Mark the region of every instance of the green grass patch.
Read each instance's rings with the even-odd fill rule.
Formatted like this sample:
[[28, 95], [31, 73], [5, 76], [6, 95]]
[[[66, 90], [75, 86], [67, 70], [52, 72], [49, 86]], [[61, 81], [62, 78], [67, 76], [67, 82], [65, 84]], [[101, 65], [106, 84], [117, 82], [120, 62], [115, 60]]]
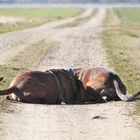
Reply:
[[121, 21], [122, 24], [126, 26], [127, 25], [136, 26], [136, 25], [140, 26], [140, 8], [119, 8], [121, 9], [116, 9], [115, 11], [117, 15]]
[[[5, 78], [1, 81], [0, 82], [0, 89], [4, 89], [8, 87], [9, 87], [10, 84], [13, 78], [18, 74], [22, 72], [28, 71], [29, 69], [25, 67], [15, 67], [11, 65], [0, 65], [0, 69], [1, 73], [0, 72], [0, 77], [1, 77]], [[5, 96], [0, 96], [0, 105], [1, 107], [1, 103], [2, 103]]]
[[2, 89], [3, 88], [7, 88], [12, 80], [14, 76], [15, 77], [18, 73], [28, 70], [24, 67], [25, 68], [20, 67], [22, 68], [13, 67], [9, 65], [0, 65], [0, 69], [1, 73], [0, 76], [3, 76], [4, 78], [0, 83], [0, 88]]
[[0, 33], [10, 32], [12, 31], [19, 30], [36, 26], [38, 26], [45, 23], [56, 20], [66, 18], [73, 16], [75, 16], [82, 12], [82, 9], [78, 8], [0, 8], [0, 16], [13, 17], [19, 18], [23, 18], [25, 20], [22, 22], [16, 22], [13, 24], [1, 24], [0, 27]]
[[52, 17], [57, 18], [64, 18], [77, 15], [80, 11], [81, 13], [81, 9], [79, 8], [1, 8], [0, 11], [0, 15], [3, 16], [15, 16], [20, 17], [18, 16], [23, 17], [29, 17], [44, 18], [48, 18]]
[[128, 40], [125, 38], [129, 38], [130, 39], [132, 37], [126, 37], [123, 32], [119, 31], [113, 31], [109, 30], [111, 31], [105, 31], [103, 37], [103, 41], [107, 54], [108, 61], [111, 67], [115, 68], [115, 69], [124, 80], [127, 86], [128, 90], [130, 93], [134, 93], [135, 91], [139, 90], [140, 84], [140, 76], [139, 65], [136, 63], [140, 63], [138, 61], [138, 58], [134, 58], [137, 57], [139, 54], [139, 50], [138, 48], [134, 48], [128, 43], [124, 41]]
[[[117, 71], [120, 76], [125, 82], [129, 93], [133, 93], [139, 90], [140, 90], [140, 65], [139, 61], [140, 47], [140, 30], [136, 30], [128, 28], [128, 24], [132, 24], [134, 25], [139, 20], [136, 20], [125, 20], [130, 18], [129, 16], [129, 12], [131, 13], [131, 16], [133, 16], [133, 19], [137, 18], [137, 14], [135, 18], [134, 18], [135, 14], [137, 13], [133, 12], [134, 9], [133, 8], [131, 12], [131, 9], [115, 9], [119, 18], [121, 22], [121, 23], [118, 27], [117, 24], [115, 28], [115, 26], [105, 29], [103, 33], [103, 43], [106, 50], [107, 56], [108, 61], [111, 67], [112, 67]], [[106, 22], [105, 20], [105, 25], [111, 25], [110, 22], [109, 22], [112, 17], [113, 16], [108, 16]], [[138, 104], [137, 102], [137, 111], [140, 115], [140, 109], [138, 109], [139, 105], [140, 107], [140, 101]], [[129, 11], [128, 14], [127, 15], [127, 11]], [[121, 17], [126, 16], [123, 18]], [[118, 15], [119, 12], [120, 15]], [[126, 26], [123, 25], [125, 25], [126, 23]]]
[[[0, 89], [4, 89], [8, 87], [9, 87], [10, 84], [13, 78], [18, 74], [22, 72], [24, 72], [28, 70], [28, 68], [27, 70], [24, 66], [24, 68], [20, 67], [21, 68], [11, 66], [9, 65], [0, 65], [0, 69], [1, 73], [0, 74], [0, 78], [2, 76], [4, 78], [1, 82], [0, 80]], [[4, 96], [0, 96], [0, 109], [2, 109], [3, 101], [3, 99], [6, 97]]]

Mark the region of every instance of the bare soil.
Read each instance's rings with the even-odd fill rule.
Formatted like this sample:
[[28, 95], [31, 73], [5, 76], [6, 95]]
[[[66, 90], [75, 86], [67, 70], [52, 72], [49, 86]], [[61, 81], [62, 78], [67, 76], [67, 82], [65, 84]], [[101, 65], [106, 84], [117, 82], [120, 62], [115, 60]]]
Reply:
[[[117, 102], [112, 102], [101, 104], [79, 105], [45, 105], [31, 104], [15, 103], [7, 101], [4, 101], [4, 106], [0, 113], [0, 140], [32, 140], [63, 140], [61, 139], [70, 140], [138, 140], [140, 137], [140, 132], [136, 117], [132, 116], [133, 107], [133, 103]], [[0, 53], [3, 53], [0, 57], [0, 64], [6, 64], [10, 62], [10, 59], [19, 53], [19, 49], [24, 49], [36, 42], [44, 40], [54, 45], [48, 49], [48, 54], [40, 64], [38, 67], [39, 70], [45, 70], [51, 68], [59, 68], [57, 67], [65, 68], [76, 67], [103, 66], [108, 66], [105, 52], [102, 46], [102, 42], [101, 37], [102, 30], [101, 25], [106, 16], [106, 9], [101, 8], [95, 17], [84, 23], [76, 27], [70, 28], [55, 28], [56, 26], [74, 21], [76, 17], [60, 21], [55, 22], [31, 29], [6, 34], [0, 36]], [[92, 9], [88, 9], [84, 12], [92, 13]], [[7, 50], [9, 50], [8, 53], [8, 58], [6, 58]], [[89, 14], [85, 14], [86, 17]]]

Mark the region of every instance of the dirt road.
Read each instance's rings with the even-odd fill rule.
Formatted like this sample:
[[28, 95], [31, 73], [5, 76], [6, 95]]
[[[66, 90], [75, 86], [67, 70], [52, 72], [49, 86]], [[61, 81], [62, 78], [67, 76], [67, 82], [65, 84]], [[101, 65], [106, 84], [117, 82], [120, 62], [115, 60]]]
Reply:
[[[14, 103], [8, 102], [6, 107], [0, 112], [0, 139], [3, 140], [60, 140], [64, 139], [65, 140], [138, 140], [140, 137], [140, 131], [136, 122], [129, 113], [133, 110], [133, 103], [116, 102], [112, 102], [104, 104], [82, 105], [38, 105], [30, 104]], [[102, 46], [101, 34], [102, 30], [100, 27], [106, 15], [106, 9], [99, 9], [98, 14], [94, 17], [85, 23], [76, 27], [63, 29], [59, 28], [53, 28], [57, 26], [57, 25], [64, 24], [64, 21], [60, 21], [29, 30], [21, 31], [13, 33], [14, 38], [15, 37], [21, 34], [21, 38], [12, 42], [19, 44], [21, 44], [21, 41], [25, 42], [20, 45], [20, 48], [23, 48], [27, 47], [35, 41], [41, 40], [42, 38], [49, 42], [53, 42], [54, 46], [48, 49], [48, 53], [46, 57], [39, 66], [38, 69], [43, 70], [53, 67], [61, 67], [65, 68], [74, 67], [83, 67], [99, 65], [103, 65], [107, 66], [106, 56]], [[71, 22], [75, 19], [71, 18], [66, 20], [65, 19], [65, 23]], [[9, 60], [4, 57], [2, 62], [1, 60], [1, 64], [5, 63]], [[12, 38], [12, 33], [4, 35]], [[16, 49], [17, 44], [13, 49], [11, 44], [11, 51]], [[87, 13], [92, 13], [89, 8]], [[83, 14], [86, 16], [89, 14]], [[0, 36], [0, 40], [3, 38]], [[14, 57], [11, 54], [10, 57]], [[13, 54], [16, 55], [17, 52]]]

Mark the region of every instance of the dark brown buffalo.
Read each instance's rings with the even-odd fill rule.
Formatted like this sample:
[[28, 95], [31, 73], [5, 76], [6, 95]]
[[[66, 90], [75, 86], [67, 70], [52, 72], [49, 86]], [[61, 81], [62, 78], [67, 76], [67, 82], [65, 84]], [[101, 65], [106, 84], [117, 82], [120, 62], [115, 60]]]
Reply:
[[127, 91], [126, 87], [122, 81], [116, 73], [109, 69], [104, 67], [97, 67], [93, 68], [80, 68], [74, 69], [74, 73], [77, 75], [79, 79], [83, 84], [86, 90], [87, 96], [87, 100], [89, 101], [93, 101], [102, 102], [103, 97], [107, 97], [107, 101], [114, 100], [120, 100], [127, 101], [134, 100], [139, 94], [140, 96], [140, 91], [133, 95], [129, 97], [126, 95]]
[[61, 102], [65, 102], [66, 104], [83, 103], [85, 95], [85, 91], [84, 88], [81, 83], [76, 76], [71, 75], [68, 71], [61, 69], [53, 69], [45, 72], [35, 71], [33, 71], [24, 73], [19, 75], [15, 77], [11, 83], [9, 88], [5, 90], [1, 90], [0, 93], [0, 95], [7, 95], [7, 97], [6, 98], [11, 100], [23, 102], [32, 103], [37, 103], [56, 104], [60, 104]]

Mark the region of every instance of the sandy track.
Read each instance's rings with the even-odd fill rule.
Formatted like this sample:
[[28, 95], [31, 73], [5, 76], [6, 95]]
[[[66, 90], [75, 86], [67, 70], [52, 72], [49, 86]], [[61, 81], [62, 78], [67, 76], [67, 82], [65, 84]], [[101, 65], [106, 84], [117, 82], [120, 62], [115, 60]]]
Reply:
[[46, 70], [47, 69], [56, 67], [56, 68], [60, 67], [61, 68], [79, 67], [96, 66], [107, 65], [107, 63], [105, 57], [105, 53], [101, 46], [102, 40], [101, 42], [100, 35], [101, 31], [100, 26], [105, 17], [105, 13], [106, 13], [105, 9], [100, 9], [97, 15], [96, 16], [85, 23], [82, 24], [77, 27], [65, 29], [58, 30], [54, 30], [52, 34], [55, 36], [51, 36], [50, 40], [54, 40], [52, 41], [56, 43], [55, 44], [54, 46], [48, 50], [49, 52], [44, 61], [40, 64], [39, 68], [42, 70]]
[[[133, 103], [116, 102], [112, 102], [104, 104], [82, 105], [63, 105], [59, 106], [53, 105], [36, 105], [30, 104], [14, 103], [8, 102], [8, 108], [1, 110], [0, 115], [0, 139], [3, 140], [32, 140], [63, 140], [61, 139], [69, 140], [131, 140], [138, 140], [140, 136], [140, 132], [137, 126], [136, 122], [130, 115], [130, 113], [133, 109]], [[105, 53], [102, 47], [101, 34], [100, 36], [101, 30], [100, 26], [105, 17], [106, 11], [105, 9], [100, 9], [96, 17], [85, 23], [79, 26], [74, 28], [60, 29], [48, 29], [47, 33], [42, 32], [47, 36], [42, 36], [50, 41], [55, 42], [53, 48], [49, 48], [48, 54], [42, 63], [40, 64], [39, 69], [44, 70], [53, 67], [65, 67], [63, 68], [86, 66], [103, 65], [107, 65], [107, 62], [105, 58]], [[32, 40], [38, 38], [34, 33]], [[45, 29], [45, 25], [41, 27]], [[38, 30], [38, 34], [39, 32], [38, 28], [33, 30]]]
[[[139, 134], [138, 128], [136, 128], [136, 124], [133, 119], [129, 116], [129, 112], [132, 107], [130, 104], [121, 102], [115, 103], [111, 102], [106, 104], [84, 105], [63, 105], [59, 106], [51, 105], [43, 105], [21, 104], [15, 104], [11, 106], [11, 103], [9, 103], [10, 107], [7, 111], [1, 112], [1, 113], [5, 119], [3, 126], [2, 124], [3, 129], [1, 132], [1, 140], [32, 140], [30, 139], [37, 140], [63, 140], [61, 139], [70, 140], [119, 140], [117, 139], [124, 140], [138, 140], [140, 135]], [[96, 116], [100, 117], [96, 119], [92, 119]], [[128, 109], [126, 110], [123, 109]]]

